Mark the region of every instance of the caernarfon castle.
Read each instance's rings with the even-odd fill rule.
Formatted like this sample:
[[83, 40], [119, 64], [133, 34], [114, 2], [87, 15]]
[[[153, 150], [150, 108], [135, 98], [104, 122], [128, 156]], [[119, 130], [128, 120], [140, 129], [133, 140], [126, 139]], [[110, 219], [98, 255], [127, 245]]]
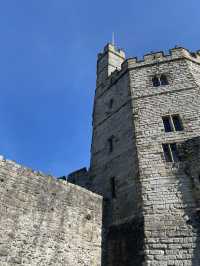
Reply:
[[0, 157], [0, 266], [28, 265], [33, 266], [171, 266], [200, 266], [200, 52], [191, 52], [181, 47], [176, 47], [167, 54], [157, 52], [148, 54], [141, 60], [134, 58], [126, 59], [124, 52], [109, 43], [98, 56], [97, 65], [97, 77], [93, 116], [93, 129], [91, 151], [91, 161], [89, 169], [84, 168], [58, 179], [19, 165], [14, 162]]

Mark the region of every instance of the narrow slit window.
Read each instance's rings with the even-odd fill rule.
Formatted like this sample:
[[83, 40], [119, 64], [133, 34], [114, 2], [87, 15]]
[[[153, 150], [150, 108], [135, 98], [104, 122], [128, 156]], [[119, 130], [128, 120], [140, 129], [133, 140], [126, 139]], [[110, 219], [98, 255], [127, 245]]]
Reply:
[[111, 192], [112, 198], [116, 198], [116, 178], [114, 177], [112, 177], [110, 181], [111, 187]]
[[183, 129], [182, 121], [181, 120], [179, 115], [173, 115], [172, 118], [175, 130], [176, 131], [182, 131]]
[[109, 151], [110, 153], [113, 152], [113, 136], [108, 139]]
[[172, 132], [173, 130], [172, 123], [171, 125], [171, 120], [170, 116], [164, 116], [166, 117], [162, 117], [164, 128], [166, 133], [167, 132]]
[[109, 109], [112, 109], [114, 101], [113, 99], [110, 99], [109, 104]]

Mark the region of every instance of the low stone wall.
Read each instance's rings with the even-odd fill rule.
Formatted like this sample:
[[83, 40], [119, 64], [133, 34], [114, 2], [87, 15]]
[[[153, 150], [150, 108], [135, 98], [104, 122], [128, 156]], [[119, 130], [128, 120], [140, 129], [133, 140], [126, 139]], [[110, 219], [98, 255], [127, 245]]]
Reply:
[[101, 265], [101, 238], [102, 216], [102, 198], [84, 189], [64, 181], [59, 181], [53, 178], [20, 166], [13, 162], [0, 158], [0, 266], [26, 265], [37, 266], [57, 265], [74, 266], [97, 266]]

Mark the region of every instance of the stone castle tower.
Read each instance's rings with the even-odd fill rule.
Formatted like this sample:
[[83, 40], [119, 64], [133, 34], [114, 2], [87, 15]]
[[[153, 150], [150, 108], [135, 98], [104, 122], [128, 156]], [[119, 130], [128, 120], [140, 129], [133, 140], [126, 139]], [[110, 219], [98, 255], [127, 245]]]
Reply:
[[109, 266], [144, 265], [154, 266], [159, 265], [191, 265], [196, 266], [200, 265], [200, 240], [199, 236], [200, 220], [198, 199], [200, 179], [200, 169], [197, 165], [199, 136], [200, 136], [200, 52], [192, 53], [180, 46], [170, 50], [170, 54], [166, 55], [162, 52], [148, 54], [140, 61], [136, 58], [126, 59], [123, 51], [118, 49], [109, 43], [98, 56], [97, 67], [97, 82], [94, 102], [90, 176], [92, 180], [94, 190], [103, 195], [107, 206], [104, 212], [105, 225], [104, 246], [106, 251], [105, 264]]

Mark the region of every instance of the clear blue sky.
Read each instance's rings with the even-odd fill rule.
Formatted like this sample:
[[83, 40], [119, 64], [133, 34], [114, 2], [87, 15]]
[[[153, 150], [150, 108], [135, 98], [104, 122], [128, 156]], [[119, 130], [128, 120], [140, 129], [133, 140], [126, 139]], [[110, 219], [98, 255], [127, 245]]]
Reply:
[[91, 133], [91, 119], [93, 99], [95, 89], [96, 61], [96, 55], [111, 38], [113, 30], [116, 34], [116, 40], [119, 46], [125, 49], [128, 57], [135, 56], [141, 56], [149, 51], [166, 50], [173, 47], [177, 44], [193, 50], [200, 49], [200, 17], [199, 13], [200, 7], [200, 0], [134, 0], [119, 1], [115, 0], [72, 0], [1, 0], [0, 6], [0, 154], [32, 168], [59, 176], [81, 167], [89, 165]]

